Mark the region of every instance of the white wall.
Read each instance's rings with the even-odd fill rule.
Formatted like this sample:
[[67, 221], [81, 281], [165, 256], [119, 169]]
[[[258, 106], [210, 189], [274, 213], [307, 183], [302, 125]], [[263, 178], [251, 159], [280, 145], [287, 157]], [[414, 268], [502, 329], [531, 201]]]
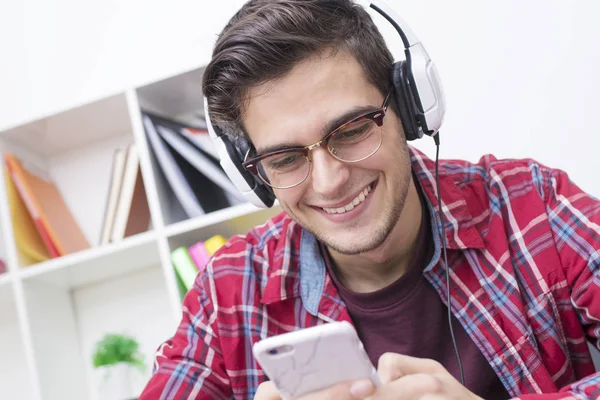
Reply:
[[[600, 12], [600, 2], [593, 0], [564, 1], [558, 0], [507, 0], [500, 2], [483, 2], [476, 0], [388, 0], [389, 4], [405, 17], [437, 63], [446, 88], [449, 109], [442, 133], [442, 156], [477, 160], [484, 153], [493, 153], [500, 157], [533, 157], [547, 164], [565, 169], [585, 189], [600, 197], [600, 180], [595, 176], [599, 165], [596, 150], [600, 144], [596, 119], [600, 109], [600, 77], [600, 27], [596, 20]], [[243, 1], [239, 0], [208, 1], [204, 0], [0, 0], [0, 130], [48, 114], [119, 91], [126, 86], [144, 83], [207, 63], [216, 34]], [[389, 26], [382, 24], [391, 45], [399, 43]], [[417, 145], [433, 156], [433, 145], [428, 141]]]

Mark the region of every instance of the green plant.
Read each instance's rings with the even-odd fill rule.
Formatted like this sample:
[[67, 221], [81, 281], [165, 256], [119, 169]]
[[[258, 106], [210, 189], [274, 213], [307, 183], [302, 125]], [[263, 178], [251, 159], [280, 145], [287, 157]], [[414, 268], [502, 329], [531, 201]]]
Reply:
[[143, 356], [139, 350], [139, 343], [132, 337], [120, 334], [107, 334], [97, 343], [93, 357], [93, 363], [95, 368], [103, 366], [114, 365], [122, 362], [130, 364], [142, 370], [144, 369], [144, 363]]

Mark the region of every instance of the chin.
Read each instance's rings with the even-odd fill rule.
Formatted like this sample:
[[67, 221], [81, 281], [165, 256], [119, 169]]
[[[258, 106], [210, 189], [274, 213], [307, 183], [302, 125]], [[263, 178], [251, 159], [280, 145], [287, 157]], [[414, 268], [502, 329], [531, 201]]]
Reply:
[[389, 236], [393, 228], [394, 224], [389, 224], [389, 219], [385, 225], [368, 229], [355, 229], [347, 230], [343, 232], [313, 232], [317, 238], [329, 248], [341, 254], [348, 255], [356, 255], [375, 251], [381, 247]]

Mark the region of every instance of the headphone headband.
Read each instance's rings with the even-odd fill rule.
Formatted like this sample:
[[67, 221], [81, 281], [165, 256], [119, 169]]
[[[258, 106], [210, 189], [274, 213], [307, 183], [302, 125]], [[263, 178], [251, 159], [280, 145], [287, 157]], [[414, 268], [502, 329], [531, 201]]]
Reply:
[[401, 37], [404, 44], [405, 48], [409, 48], [418, 43], [419, 41], [416, 36], [402, 17], [393, 10], [385, 3], [379, 0], [374, 0], [370, 1], [364, 0], [355, 0], [357, 4], [361, 5], [366, 9], [371, 8], [376, 11], [392, 24]]

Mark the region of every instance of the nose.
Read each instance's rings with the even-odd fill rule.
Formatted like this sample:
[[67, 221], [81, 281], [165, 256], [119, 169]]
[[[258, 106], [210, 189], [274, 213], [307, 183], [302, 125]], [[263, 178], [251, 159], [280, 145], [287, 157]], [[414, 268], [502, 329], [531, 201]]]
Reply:
[[349, 168], [348, 164], [342, 162], [333, 157], [325, 147], [320, 147], [313, 150], [311, 155], [312, 163], [311, 180], [313, 191], [326, 199], [335, 198], [343, 188], [349, 177]]

